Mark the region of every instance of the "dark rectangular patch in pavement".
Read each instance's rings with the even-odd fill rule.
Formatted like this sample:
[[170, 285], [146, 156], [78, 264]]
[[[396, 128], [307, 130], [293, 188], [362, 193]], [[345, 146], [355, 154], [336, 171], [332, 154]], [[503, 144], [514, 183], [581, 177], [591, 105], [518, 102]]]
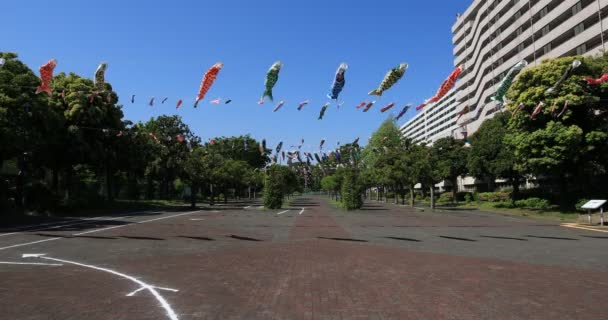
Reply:
[[603, 239], [608, 239], [608, 237], [606, 236], [592, 236], [582, 235], [580, 236], [588, 238]]
[[177, 236], [181, 238], [185, 238], [197, 240], [212, 241], [216, 241], [212, 238], [204, 237], [185, 236]]
[[518, 238], [512, 237], [494, 236], [489, 236], [481, 235], [480, 237], [488, 238], [499, 239], [513, 240], [524, 241], [528, 241], [528, 239]]
[[72, 236], [60, 235], [49, 234], [41, 233], [36, 233], [37, 236], [45, 237], [60, 238], [69, 238]]
[[579, 240], [574, 238], [559, 237], [547, 236], [543, 236], [527, 235], [527, 237], [536, 238], [548, 239], [561, 240]]
[[386, 237], [384, 238], [390, 239], [406, 241], [419, 242], [421, 242], [421, 240], [411, 238], [397, 237]]
[[331, 240], [342, 241], [360, 242], [368, 242], [367, 240], [357, 239], [348, 238], [344, 238], [326, 237], [316, 237], [319, 239]]
[[235, 235], [231, 235], [228, 237], [235, 239], [249, 241], [261, 241], [263, 240], [253, 238], [240, 236]]
[[477, 240], [465, 238], [456, 237], [446, 236], [439, 236], [439, 237], [447, 239], [457, 240], [473, 242], [476, 242]]
[[74, 238], [81, 238], [98, 239], [105, 239], [114, 240], [118, 238], [113, 237], [96, 236], [87, 236], [81, 235], [83, 236], [74, 236]]
[[119, 236], [122, 238], [138, 240], [150, 240], [159, 241], [164, 240], [166, 239], [151, 237], [133, 236]]

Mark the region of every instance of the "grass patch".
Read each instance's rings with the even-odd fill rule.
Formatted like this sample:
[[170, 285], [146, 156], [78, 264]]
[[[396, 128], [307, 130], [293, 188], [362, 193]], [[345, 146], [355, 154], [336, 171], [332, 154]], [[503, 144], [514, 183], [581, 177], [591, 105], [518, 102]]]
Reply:
[[345, 208], [342, 203], [333, 199], [328, 199], [329, 203], [333, 206], [339, 209], [344, 210], [345, 210]]
[[560, 212], [559, 210], [551, 209], [542, 210], [519, 208], [498, 208], [494, 205], [498, 203], [482, 202], [472, 202], [470, 203], [462, 203], [457, 206], [460, 208], [476, 208], [483, 211], [504, 214], [537, 218], [562, 221], [576, 221], [579, 216], [578, 212]]

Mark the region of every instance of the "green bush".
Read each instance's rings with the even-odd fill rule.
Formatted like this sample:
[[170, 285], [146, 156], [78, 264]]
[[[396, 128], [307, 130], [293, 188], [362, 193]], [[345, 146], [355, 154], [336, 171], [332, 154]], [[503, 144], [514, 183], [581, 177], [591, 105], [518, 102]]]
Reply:
[[438, 199], [437, 202], [440, 203], [452, 203], [453, 201], [453, 196], [451, 192], [445, 192], [440, 194]]
[[464, 195], [464, 199], [466, 203], [471, 203], [472, 201], [473, 196], [472, 195], [471, 193], [467, 193]]
[[514, 208], [517, 206], [512, 202], [496, 202], [498, 203], [494, 203], [491, 205], [495, 208]]
[[[472, 199], [473, 195], [473, 193], [471, 192], [457, 192], [456, 196], [456, 200], [459, 201], [466, 201], [468, 195], [469, 199]], [[470, 203], [470, 200], [469, 201]]]
[[355, 170], [351, 169], [345, 169], [344, 171], [341, 191], [342, 195], [342, 199], [341, 199], [343, 207], [347, 210], [353, 210], [360, 209], [363, 205], [363, 197], [362, 197], [364, 189], [359, 180], [358, 174]]
[[478, 201], [495, 202], [504, 202], [509, 200], [510, 196], [510, 194], [506, 192], [487, 192], [483, 193], [479, 193], [478, 196]]
[[277, 166], [271, 166], [268, 170], [265, 180], [265, 184], [263, 198], [263, 203], [265, 208], [272, 209], [278, 209], [282, 207], [284, 195], [282, 185], [282, 178], [280, 170]]
[[37, 182], [25, 188], [25, 201], [29, 209], [41, 212], [49, 211], [54, 209], [58, 206], [59, 202], [59, 198], [47, 185]]
[[536, 209], [545, 210], [549, 208], [550, 207], [550, 203], [548, 200], [534, 197], [526, 199], [515, 201], [515, 206], [521, 208], [525, 208]]
[[583, 212], [586, 212], [586, 210], [581, 208], [583, 207], [582, 206], [590, 200], [588, 199], [579, 199], [576, 204], [575, 206], [576, 210]]

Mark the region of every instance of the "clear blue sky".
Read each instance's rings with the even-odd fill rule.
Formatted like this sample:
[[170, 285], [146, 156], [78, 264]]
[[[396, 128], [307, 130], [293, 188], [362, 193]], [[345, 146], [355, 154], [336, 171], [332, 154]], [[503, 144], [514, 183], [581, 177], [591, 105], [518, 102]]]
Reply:
[[[70, 0], [66, 1], [7, 1], [0, 12], [0, 22], [3, 32], [0, 50], [17, 52], [22, 60], [34, 70], [50, 58], [56, 58], [59, 62], [56, 72], [74, 72], [91, 78], [99, 62], [107, 61], [109, 65], [106, 77], [119, 95], [126, 119], [141, 121], [164, 114], [179, 114], [195, 133], [205, 139], [216, 136], [246, 134], [267, 139], [270, 147], [282, 139], [288, 147], [304, 137], [307, 150], [316, 147], [321, 138], [327, 139], [326, 146], [349, 142], [360, 136], [363, 143], [390, 113], [380, 114], [379, 108], [395, 101], [394, 115], [408, 102], [416, 104], [431, 96], [453, 68], [451, 29], [457, 13], [465, 10], [472, 0], [387, 1], [319, 0], [291, 1], [266, 0], [162, 1], [92, 1]], [[379, 85], [387, 70], [401, 62], [407, 62], [410, 67], [405, 77], [382, 97], [368, 114], [354, 108], [359, 102], [372, 100], [366, 93]], [[336, 69], [341, 62], [348, 62], [347, 83], [340, 99], [346, 103], [338, 110], [333, 104], [322, 121], [316, 119], [324, 102]], [[214, 85], [197, 110], [192, 107], [203, 73], [218, 60], [226, 64]], [[284, 66], [274, 91], [276, 103], [256, 104], [263, 91], [265, 74], [270, 65], [280, 59]], [[234, 100], [230, 105], [212, 105], [207, 102], [218, 97]], [[306, 98], [312, 103], [298, 113], [295, 106]], [[286, 100], [285, 106], [275, 114], [271, 111], [279, 100]], [[158, 100], [154, 108], [146, 105], [152, 95]], [[184, 98], [184, 105], [176, 112], [175, 101]], [[416, 111], [410, 110], [400, 124], [413, 116]], [[168, 102], [161, 106], [159, 99], [168, 96]], [[132, 93], [136, 95], [136, 104], [129, 102]]]

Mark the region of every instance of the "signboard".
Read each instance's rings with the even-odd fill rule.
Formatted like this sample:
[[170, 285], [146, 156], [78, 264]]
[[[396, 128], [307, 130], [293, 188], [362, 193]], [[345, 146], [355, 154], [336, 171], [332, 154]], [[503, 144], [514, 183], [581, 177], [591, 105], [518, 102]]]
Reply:
[[581, 208], [583, 209], [590, 210], [595, 210], [600, 208], [608, 201], [604, 200], [591, 200], [583, 205]]

